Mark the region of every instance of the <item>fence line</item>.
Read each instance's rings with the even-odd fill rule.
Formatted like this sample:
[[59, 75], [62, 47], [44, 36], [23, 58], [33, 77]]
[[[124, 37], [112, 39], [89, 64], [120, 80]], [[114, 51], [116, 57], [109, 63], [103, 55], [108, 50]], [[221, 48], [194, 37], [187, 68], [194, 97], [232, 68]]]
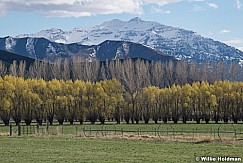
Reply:
[[[76, 124], [74, 131], [69, 131], [71, 130], [64, 131], [64, 129], [63, 125], [50, 128], [50, 126], [49, 125], [43, 126], [38, 125], [40, 124], [28, 126], [23, 125], [18, 125], [17, 128], [12, 126], [11, 124], [10, 124], [8, 132], [10, 136], [15, 135], [21, 136], [22, 135], [65, 135], [65, 134], [81, 136], [88, 137], [100, 136], [107, 137], [110, 135], [119, 135], [123, 136], [125, 134], [131, 134], [139, 136], [148, 135], [153, 136], [159, 138], [168, 136], [171, 137], [181, 136], [184, 137], [192, 137], [209, 135], [213, 137], [214, 139], [218, 138], [217, 139], [221, 140], [225, 138], [231, 138], [235, 140], [243, 140], [243, 133], [240, 129], [238, 132], [232, 124], [233, 131], [228, 131], [224, 130], [223, 126], [221, 125], [216, 129], [211, 128], [211, 130], [205, 131], [199, 130], [196, 128], [191, 129], [193, 130], [186, 130], [182, 128], [180, 130], [176, 130], [171, 126], [161, 129], [159, 125], [159, 127], [152, 128], [151, 130], [141, 130], [140, 128], [131, 130], [120, 128], [121, 129], [117, 129], [115, 126], [114, 129], [108, 129], [104, 126], [103, 125], [100, 129], [84, 126], [77, 126]], [[0, 134], [1, 132], [1, 126], [0, 128]]]

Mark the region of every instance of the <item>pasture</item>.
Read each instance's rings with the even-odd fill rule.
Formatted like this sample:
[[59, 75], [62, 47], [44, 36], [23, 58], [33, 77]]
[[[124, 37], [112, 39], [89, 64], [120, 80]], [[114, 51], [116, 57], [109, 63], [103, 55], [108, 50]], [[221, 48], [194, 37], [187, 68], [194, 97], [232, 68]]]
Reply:
[[61, 136], [24, 136], [16, 137], [18, 136], [10, 137], [0, 136], [0, 149], [1, 153], [0, 162], [113, 162], [159, 162], [195, 162], [195, 158], [199, 156], [225, 157], [224, 156], [238, 157], [242, 156], [242, 145], [232, 144], [222, 144], [214, 142], [212, 143], [194, 143], [172, 142], [155, 141], [133, 140], [98, 138], [88, 138], [63, 135]]

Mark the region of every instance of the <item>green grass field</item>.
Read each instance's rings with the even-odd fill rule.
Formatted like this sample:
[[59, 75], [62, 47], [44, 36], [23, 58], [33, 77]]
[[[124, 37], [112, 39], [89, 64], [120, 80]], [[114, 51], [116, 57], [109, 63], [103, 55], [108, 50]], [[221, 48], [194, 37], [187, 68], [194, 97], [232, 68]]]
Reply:
[[145, 163], [156, 162], [160, 163], [163, 162], [195, 162], [196, 156], [209, 156], [216, 157], [221, 156], [242, 157], [242, 145], [228, 145], [216, 143], [204, 143], [198, 144], [192, 143], [170, 142], [136, 140], [108, 139], [87, 138], [71, 136], [42, 136], [38, 137], [34, 136], [25, 136], [15, 137], [0, 136], [0, 149], [1, 153], [0, 162], [73, 162], [109, 162], [113, 163], [118, 162], [147, 162]]

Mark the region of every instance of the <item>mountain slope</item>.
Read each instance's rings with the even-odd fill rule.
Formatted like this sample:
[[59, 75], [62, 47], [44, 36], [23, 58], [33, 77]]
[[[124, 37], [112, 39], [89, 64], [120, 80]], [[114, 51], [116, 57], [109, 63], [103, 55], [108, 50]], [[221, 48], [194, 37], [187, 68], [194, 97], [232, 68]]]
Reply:
[[0, 38], [0, 49], [3, 50], [21, 55], [23, 56], [41, 60], [47, 58], [53, 62], [56, 58], [65, 58], [73, 56], [73, 55], [80, 56], [85, 60], [90, 60], [88, 61], [94, 60], [105, 61], [106, 59], [113, 60], [118, 58], [122, 59], [129, 58], [141, 58], [149, 60], [159, 60], [163, 61], [170, 60], [176, 60], [175, 58], [167, 55], [161, 52], [158, 52], [148, 47], [143, 46], [143, 45], [130, 42], [122, 41], [105, 41], [98, 45], [94, 45], [90, 46], [86, 45], [82, 45], [75, 43], [69, 44], [65, 44], [53, 42], [43, 38], [18, 38], [7, 37], [3, 38]]
[[17, 61], [18, 62], [22, 61], [26, 61], [26, 64], [28, 68], [30, 65], [31, 64], [36, 60], [34, 59], [23, 56], [12, 53], [6, 51], [0, 50], [0, 60], [4, 62], [7, 65], [9, 65], [13, 63], [13, 61]]
[[240, 51], [223, 43], [213, 40], [209, 38], [205, 38], [199, 35], [192, 31], [182, 29], [163, 25], [156, 22], [148, 21], [144, 21], [138, 18], [134, 18], [128, 21], [123, 21], [115, 19], [93, 27], [85, 27], [75, 28], [72, 30], [67, 32], [57, 29], [44, 30], [38, 33], [34, 34], [26, 35], [22, 35], [18, 36], [19, 38], [26, 37], [43, 37], [50, 40], [55, 42], [70, 43], [74, 43], [78, 42], [84, 45], [97, 45], [107, 40], [127, 41], [137, 43], [139, 43], [178, 58], [189, 61], [194, 60], [199, 61], [231, 61], [238, 62], [243, 64], [243, 52]]

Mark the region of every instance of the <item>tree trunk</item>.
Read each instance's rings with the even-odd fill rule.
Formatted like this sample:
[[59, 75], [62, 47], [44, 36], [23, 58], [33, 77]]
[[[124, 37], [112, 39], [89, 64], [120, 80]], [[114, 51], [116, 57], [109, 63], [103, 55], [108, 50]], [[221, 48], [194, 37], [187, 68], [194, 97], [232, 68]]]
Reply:
[[205, 118], [207, 119], [205, 119], [206, 124], [209, 124], [210, 119]]
[[82, 118], [79, 119], [80, 125], [83, 125], [84, 119]]
[[220, 116], [216, 113], [214, 115], [214, 120], [217, 125], [220, 119]]
[[232, 113], [232, 117], [234, 124], [237, 124], [238, 122], [238, 116], [236, 114]]
[[89, 113], [89, 114], [88, 118], [91, 123], [91, 124], [95, 124], [95, 123], [97, 119], [97, 115], [96, 117], [95, 113]]
[[32, 119], [31, 118], [28, 118], [24, 119], [24, 120], [27, 126], [31, 125]]
[[227, 116], [223, 116], [225, 117], [223, 119], [224, 123], [228, 123], [229, 120]]
[[72, 125], [74, 124], [74, 120], [72, 119], [69, 120], [71, 126]]
[[68, 118], [68, 120], [70, 123], [70, 125], [73, 125], [74, 123], [74, 118], [75, 120], [74, 116], [72, 116]]
[[116, 120], [117, 124], [120, 124], [120, 118], [119, 118], [117, 119]]
[[105, 118], [103, 117], [99, 117], [99, 122], [100, 120], [101, 124], [105, 124]]
[[47, 118], [51, 126], [52, 124], [53, 126], [53, 121], [54, 115], [52, 114], [50, 114]]
[[21, 122], [21, 116], [19, 115], [15, 116], [13, 118], [16, 124], [17, 127]]
[[149, 122], [149, 117], [144, 117], [145, 124], [148, 124]]
[[178, 123], [178, 119], [177, 118], [173, 118], [173, 121], [176, 125]]
[[196, 123], [199, 124], [200, 124], [201, 120], [201, 118], [197, 115], [196, 114], [195, 119]]
[[186, 124], [187, 122], [187, 118], [188, 117], [184, 116], [181, 118], [183, 119], [183, 123]]
[[0, 114], [2, 116], [0, 116], [2, 120], [3, 121], [5, 126], [9, 126], [10, 120], [10, 115], [8, 111], [1, 111]]
[[172, 121], [176, 124], [177, 124], [179, 120], [178, 116], [174, 114], [173, 116], [172, 114]]
[[63, 125], [64, 121], [64, 118], [60, 118], [58, 119], [57, 119], [59, 123], [59, 125]]
[[139, 124], [139, 117], [135, 117], [135, 120], [136, 124]]
[[132, 115], [131, 119], [133, 125], [134, 123], [134, 117]]
[[124, 117], [125, 122], [128, 124], [129, 124], [130, 119], [130, 115], [129, 114], [125, 114]]
[[211, 116], [207, 115], [206, 114], [205, 119], [206, 124], [209, 124], [210, 118], [210, 117]]
[[2, 116], [1, 118], [4, 123], [5, 126], [9, 126], [10, 120], [10, 116]]
[[165, 124], [168, 122], [168, 118], [167, 117], [163, 117], [162, 119]]
[[10, 119], [9, 121], [9, 119], [4, 119], [2, 118], [3, 121], [5, 126], [9, 126]]
[[36, 118], [37, 123], [40, 125], [42, 125], [43, 119], [41, 118]]

